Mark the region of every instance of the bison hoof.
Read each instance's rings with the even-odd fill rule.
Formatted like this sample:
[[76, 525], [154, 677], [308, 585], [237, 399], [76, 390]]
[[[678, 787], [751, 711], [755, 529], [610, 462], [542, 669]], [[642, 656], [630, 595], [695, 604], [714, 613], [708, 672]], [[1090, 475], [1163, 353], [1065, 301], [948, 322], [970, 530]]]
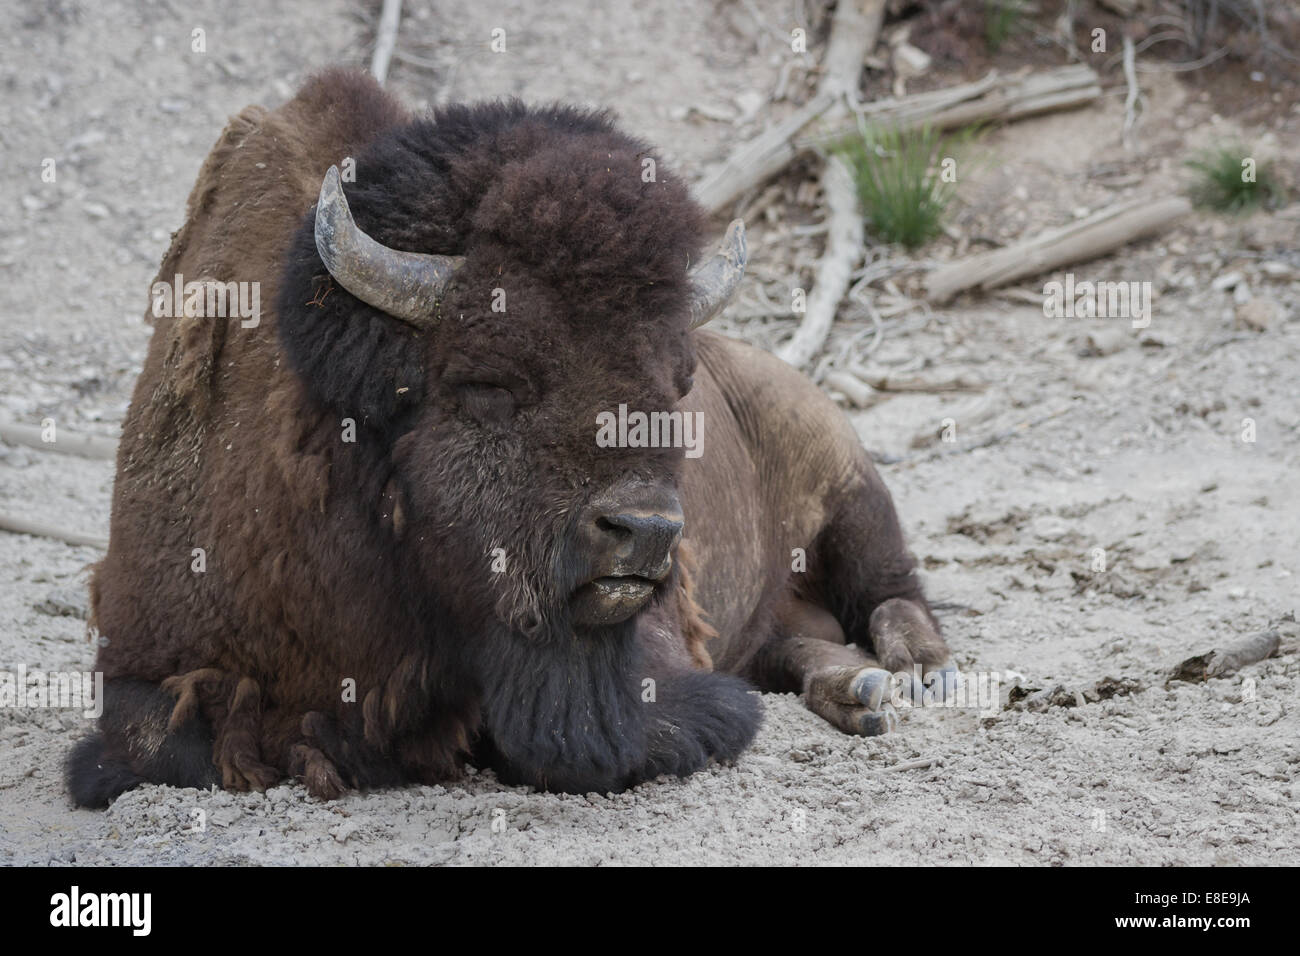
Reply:
[[310, 795], [316, 799], [328, 801], [337, 799], [345, 793], [348, 789], [332, 761], [318, 749], [306, 744], [297, 744], [291, 750], [291, 766], [293, 774], [304, 783]]
[[900, 679], [895, 695], [895, 703], [900, 702], [908, 706], [932, 706], [956, 697], [961, 683], [961, 676], [955, 664], [950, 660], [938, 669], [929, 671], [921, 678], [915, 672], [899, 674]]
[[809, 680], [806, 692], [806, 701], [808, 708], [845, 733], [864, 736], [876, 736], [894, 731], [898, 724], [898, 715], [891, 702], [894, 684], [892, 674], [881, 668], [832, 667], [814, 673]]

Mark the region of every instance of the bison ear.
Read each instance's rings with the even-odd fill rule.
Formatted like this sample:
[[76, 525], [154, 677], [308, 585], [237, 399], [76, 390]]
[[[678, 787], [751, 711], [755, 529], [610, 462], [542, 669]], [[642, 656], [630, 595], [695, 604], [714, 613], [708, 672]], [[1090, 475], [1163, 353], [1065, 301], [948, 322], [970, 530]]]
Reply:
[[747, 261], [747, 247], [743, 220], [737, 219], [730, 223], [718, 250], [714, 257], [693, 271], [690, 277], [692, 287], [691, 322], [692, 329], [702, 326], [722, 311], [736, 292], [743, 277]]

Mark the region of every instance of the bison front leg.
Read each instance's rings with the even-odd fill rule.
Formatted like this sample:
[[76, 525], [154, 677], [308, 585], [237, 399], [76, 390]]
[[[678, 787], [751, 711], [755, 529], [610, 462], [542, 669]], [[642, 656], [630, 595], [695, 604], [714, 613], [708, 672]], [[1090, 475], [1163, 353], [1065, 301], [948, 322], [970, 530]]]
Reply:
[[755, 678], [766, 691], [802, 693], [808, 708], [843, 732], [856, 735], [873, 736], [891, 732], [897, 727], [898, 717], [892, 703], [892, 676], [876, 659], [856, 646], [846, 646], [841, 626], [829, 612], [815, 605], [792, 598], [778, 611], [777, 632], [756, 656], [751, 668]]
[[620, 791], [663, 774], [686, 775], [705, 767], [711, 759], [730, 760], [738, 756], [753, 738], [761, 718], [761, 703], [746, 682], [733, 676], [678, 667], [664, 668], [642, 653], [631, 624], [612, 633], [566, 637], [546, 642], [512, 641], [488, 658], [483, 679], [482, 724], [487, 737], [479, 743], [479, 759], [487, 760], [504, 783], [529, 784], [545, 790], [579, 793]]
[[832, 520], [817, 543], [808, 593], [818, 593], [841, 626], [846, 640], [871, 653], [883, 669], [900, 676], [905, 696], [912, 700], [925, 684], [946, 695], [956, 684], [956, 669], [916, 576], [915, 561], [907, 548], [891, 497], [871, 465], [864, 461], [858, 483], [840, 499]]
[[872, 612], [868, 628], [874, 650], [883, 667], [899, 677], [905, 699], [915, 703], [927, 694], [945, 699], [955, 692], [958, 674], [950, 652], [937, 630], [932, 616], [922, 600], [895, 598], [884, 602]]
[[165, 679], [161, 685], [162, 691], [175, 695], [176, 699], [167, 728], [173, 731], [201, 714], [214, 731], [212, 758], [221, 775], [222, 789], [240, 792], [251, 790], [262, 791], [275, 784], [282, 776], [280, 771], [262, 762], [260, 744], [262, 711], [260, 686], [253, 679], [213, 668], [203, 668]]
[[734, 676], [704, 671], [694, 671], [673, 675], [658, 682], [653, 700], [643, 699], [647, 714], [647, 758], [631, 784], [663, 775], [686, 776], [702, 769], [712, 761], [732, 761], [738, 758], [753, 739], [761, 720], [761, 703], [748, 683]]

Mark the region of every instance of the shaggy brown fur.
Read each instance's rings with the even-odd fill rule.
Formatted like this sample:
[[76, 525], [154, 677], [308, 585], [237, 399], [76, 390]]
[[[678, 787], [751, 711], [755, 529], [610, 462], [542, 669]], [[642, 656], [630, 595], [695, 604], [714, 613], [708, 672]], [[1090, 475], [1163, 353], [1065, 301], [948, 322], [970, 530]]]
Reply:
[[[363, 74], [326, 72], [277, 111], [248, 108], [232, 120], [205, 163], [158, 279], [259, 282], [264, 313], [255, 329], [224, 318], [160, 318], [122, 433], [109, 551], [91, 585], [107, 689], [102, 732], [73, 753], [69, 781], [78, 802], [98, 806], [139, 781], [257, 790], [292, 774], [323, 798], [354, 788], [447, 779], [470, 752], [505, 778], [563, 790], [611, 790], [737, 756], [756, 731], [759, 705], [740, 676], [770, 688], [805, 683], [823, 664], [791, 653], [804, 606], [831, 611], [830, 644], [872, 648], [875, 633], [900, 634], [889, 664], [938, 666], [948, 657], [916, 583], [888, 495], [844, 418], [809, 382], [765, 353], [687, 326], [690, 266], [699, 260], [703, 219], [682, 183], [659, 163], [655, 182], [642, 181], [643, 159], [655, 155], [598, 114], [509, 103], [449, 108], [416, 120]], [[679, 488], [689, 541], [653, 602], [630, 620], [596, 630], [574, 629], [565, 602], [597, 570], [574, 528], [594, 500], [632, 486]], [[432, 332], [422, 333], [355, 299], [326, 273], [312, 241], [313, 206], [325, 169], [353, 156], [358, 176], [345, 187], [358, 226], [392, 249], [465, 256]], [[680, 449], [602, 449], [594, 443], [596, 414], [623, 404], [646, 411], [679, 407], [704, 413], [704, 457], [685, 461]], [[810, 696], [809, 704], [848, 731], [862, 728], [851, 718]], [[791, 549], [807, 551], [807, 571], [791, 571]], [[489, 570], [499, 547], [508, 569]], [[878, 663], [858, 651], [857, 669]]]

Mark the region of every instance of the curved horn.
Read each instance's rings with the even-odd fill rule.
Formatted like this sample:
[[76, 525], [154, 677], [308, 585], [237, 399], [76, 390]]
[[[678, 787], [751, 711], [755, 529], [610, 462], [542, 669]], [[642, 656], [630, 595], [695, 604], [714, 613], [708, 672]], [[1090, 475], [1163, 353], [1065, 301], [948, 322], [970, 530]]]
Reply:
[[718, 251], [713, 258], [696, 269], [691, 274], [693, 293], [691, 308], [691, 329], [699, 328], [722, 311], [736, 291], [743, 276], [747, 260], [747, 250], [743, 220], [737, 219], [730, 223]]
[[338, 166], [331, 166], [323, 180], [317, 205], [314, 232], [317, 250], [329, 273], [346, 290], [366, 303], [419, 328], [432, 328], [436, 323], [436, 306], [453, 274], [464, 261], [464, 257], [423, 254], [397, 250], [384, 246], [359, 229], [353, 219], [343, 191]]

